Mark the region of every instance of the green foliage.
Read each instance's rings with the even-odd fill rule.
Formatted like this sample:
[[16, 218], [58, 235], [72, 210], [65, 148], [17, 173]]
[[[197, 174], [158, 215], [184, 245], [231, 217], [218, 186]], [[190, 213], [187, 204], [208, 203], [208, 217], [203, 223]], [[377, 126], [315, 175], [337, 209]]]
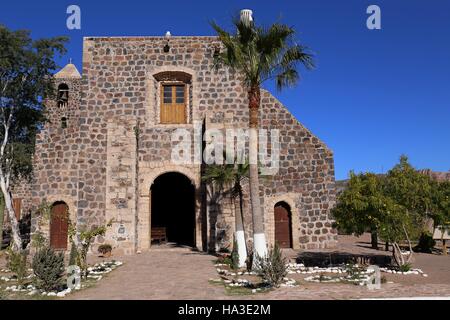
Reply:
[[255, 269], [261, 276], [266, 283], [273, 287], [278, 287], [282, 283], [283, 279], [287, 274], [287, 260], [282, 255], [281, 248], [276, 244], [272, 249], [269, 249], [267, 255], [263, 257], [256, 256]]
[[[405, 259], [401, 252], [398, 242], [406, 240], [411, 248], [411, 240], [419, 239], [420, 235], [424, 232], [424, 225], [427, 218], [432, 217], [435, 224], [448, 219], [450, 191], [448, 182], [443, 183], [433, 180], [429, 176], [418, 171], [410, 165], [406, 156], [401, 156], [400, 161], [384, 176], [365, 173], [357, 175], [352, 172], [346, 189], [339, 195], [337, 204], [333, 211], [337, 227], [341, 228], [348, 232], [353, 232], [359, 235], [369, 230], [376, 233], [385, 241], [392, 243], [394, 257], [398, 265], [403, 265], [409, 262], [410, 255]], [[422, 244], [427, 248], [431, 243], [428, 239], [422, 238]]]
[[236, 19], [233, 21], [235, 33], [232, 35], [213, 22], [211, 24], [224, 46], [226, 50], [215, 56], [215, 66], [224, 65], [239, 73], [243, 76], [243, 84], [249, 88], [259, 87], [265, 80], [275, 79], [276, 84], [278, 89], [288, 86], [294, 85], [300, 77], [297, 67], [298, 63], [309, 69], [315, 68], [312, 55], [305, 46], [299, 44], [295, 40], [295, 30], [289, 26], [277, 23], [273, 24], [269, 27], [262, 27], [256, 26], [253, 22], [248, 24]]
[[427, 253], [431, 253], [433, 251], [432, 250], [436, 244], [436, 242], [433, 238], [431, 233], [427, 232], [423, 232], [420, 237], [418, 245], [414, 248], [415, 251]]
[[238, 248], [238, 244], [236, 240], [237, 239], [234, 239], [233, 244], [233, 248], [231, 254], [231, 260], [232, 262], [231, 267], [234, 271], [235, 270], [239, 269], [239, 257]]
[[54, 95], [52, 74], [58, 67], [54, 61], [55, 54], [63, 55], [66, 51], [64, 45], [69, 38], [60, 37], [32, 40], [29, 31], [24, 30], [12, 31], [0, 24], [0, 89], [0, 107], [2, 112], [0, 118], [1, 125], [0, 136], [3, 140], [6, 129], [8, 133], [8, 141], [4, 152], [1, 156], [2, 165], [6, 164], [7, 158], [13, 161], [7, 166], [12, 178], [29, 176], [32, 169], [31, 158], [34, 152], [34, 145], [36, 133], [45, 119], [44, 112], [44, 99]]
[[[333, 211], [337, 227], [349, 232], [359, 235], [367, 231], [375, 231], [384, 240], [393, 244], [394, 256], [399, 264], [406, 263], [399, 251], [398, 242], [406, 240], [410, 245], [410, 240], [419, 238], [424, 230], [424, 223], [427, 218], [432, 217], [435, 224], [448, 219], [449, 213], [450, 184], [446, 182], [439, 182], [432, 179], [427, 175], [419, 172], [410, 165], [406, 156], [401, 156], [399, 163], [392, 168], [385, 176], [377, 175], [370, 173], [357, 174], [351, 173], [347, 188], [339, 195], [337, 204]], [[422, 241], [428, 241], [428, 248], [431, 242], [423, 237]]]
[[9, 268], [14, 274], [17, 278], [17, 281], [20, 286], [23, 282], [23, 281], [27, 274], [28, 265], [27, 260], [27, 253], [24, 251], [17, 251], [13, 250], [11, 246], [7, 248], [7, 268]]
[[399, 266], [399, 271], [402, 272], [407, 272], [411, 270], [412, 266], [410, 263], [406, 263], [404, 264]]
[[76, 265], [76, 264], [78, 253], [76, 244], [72, 241], [71, 242], [71, 247], [69, 256], [69, 260], [68, 265], [71, 266]]
[[358, 175], [351, 172], [347, 187], [340, 195], [336, 206], [333, 210], [333, 214], [336, 220], [336, 226], [349, 233], [354, 233], [359, 235], [370, 230], [375, 230], [379, 229], [383, 221], [385, 215], [385, 211], [390, 209], [386, 205], [390, 205], [382, 190], [382, 177], [376, 175], [371, 173], [360, 174]]
[[109, 244], [103, 244], [98, 247], [98, 252], [102, 254], [105, 254], [112, 251], [112, 246]]
[[433, 180], [431, 186], [431, 197], [432, 199], [430, 211], [430, 215], [434, 222], [435, 226], [439, 225], [445, 227], [450, 228], [450, 181], [439, 181]]
[[73, 236], [78, 234], [79, 244], [77, 258], [77, 265], [81, 268], [81, 273], [86, 279], [87, 275], [87, 267], [88, 269], [87, 260], [87, 254], [91, 245], [92, 241], [94, 240], [96, 236], [104, 236], [108, 227], [112, 226], [112, 219], [106, 225], [100, 226], [94, 226], [88, 229], [82, 229], [76, 233], [76, 229], [74, 225], [70, 223], [69, 226], [69, 232], [70, 240], [73, 241]]
[[64, 257], [62, 253], [56, 254], [54, 250], [49, 247], [45, 247], [38, 251], [35, 255], [33, 259], [32, 266], [35, 276], [35, 283], [36, 287], [45, 291], [49, 291], [56, 290], [62, 285], [62, 281], [64, 274], [65, 267], [64, 266]]
[[42, 233], [42, 232], [39, 232], [39, 231], [32, 235], [32, 241], [33, 247], [39, 250], [48, 245], [48, 242], [46, 238]]

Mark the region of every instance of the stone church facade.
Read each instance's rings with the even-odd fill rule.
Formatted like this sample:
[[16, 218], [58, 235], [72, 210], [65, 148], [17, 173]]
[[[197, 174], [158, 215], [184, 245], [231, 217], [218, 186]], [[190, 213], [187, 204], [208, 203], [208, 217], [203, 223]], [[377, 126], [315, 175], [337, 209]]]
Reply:
[[[57, 208], [67, 207], [70, 219], [80, 225], [99, 225], [114, 219], [105, 236], [96, 238], [96, 244], [107, 243], [112, 245], [114, 251], [129, 254], [149, 249], [158, 228], [167, 228], [169, 241], [179, 242], [205, 251], [231, 249], [235, 215], [239, 212], [234, 202], [225, 197], [215, 197], [202, 179], [204, 164], [178, 164], [171, 162], [171, 153], [177, 142], [170, 140], [175, 129], [183, 128], [194, 135], [194, 123], [201, 123], [203, 129], [248, 128], [247, 95], [237, 75], [226, 69], [213, 69], [213, 56], [222, 48], [216, 37], [127, 37], [85, 37], [83, 45], [83, 68], [81, 77], [73, 64], [69, 64], [55, 75], [56, 99], [46, 103], [49, 121], [38, 135], [34, 160], [34, 177], [32, 183], [15, 187], [13, 196], [24, 198], [23, 210], [35, 210], [43, 200]], [[337, 240], [337, 233], [332, 227], [330, 211], [335, 202], [334, 162], [331, 150], [293, 117], [283, 105], [267, 91], [263, 91], [259, 125], [264, 129], [278, 129], [280, 138], [280, 169], [275, 175], [261, 179], [260, 193], [267, 239], [270, 246], [276, 241], [284, 241], [283, 246], [301, 249], [333, 247]], [[49, 237], [52, 244], [63, 249], [67, 247], [67, 226], [62, 222], [53, 220], [44, 224], [38, 214], [32, 214], [32, 232], [41, 231]], [[244, 182], [243, 216], [247, 239], [251, 245], [251, 216], [248, 205], [248, 185]]]

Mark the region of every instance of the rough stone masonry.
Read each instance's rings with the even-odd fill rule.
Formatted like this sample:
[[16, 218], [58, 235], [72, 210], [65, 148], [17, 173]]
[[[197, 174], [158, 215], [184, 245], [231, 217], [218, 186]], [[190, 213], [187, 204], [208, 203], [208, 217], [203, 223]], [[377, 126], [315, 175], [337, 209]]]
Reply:
[[[100, 225], [114, 218], [113, 224], [104, 237], [98, 237], [95, 244], [110, 243], [115, 251], [130, 254], [151, 248], [155, 201], [161, 200], [152, 198], [152, 186], [170, 172], [175, 172], [187, 178], [195, 190], [193, 194], [193, 246], [204, 251], [231, 249], [234, 229], [234, 216], [240, 211], [225, 197], [214, 197], [209, 186], [202, 181], [203, 164], [176, 165], [171, 160], [171, 151], [175, 143], [171, 139], [172, 132], [180, 127], [192, 132], [194, 122], [200, 121], [204, 128], [248, 128], [247, 95], [236, 74], [226, 69], [213, 69], [213, 57], [222, 47], [217, 37], [174, 36], [169, 41], [163, 37], [85, 37], [83, 45], [83, 66], [82, 77], [71, 63], [55, 75], [55, 88], [68, 88], [68, 99], [47, 101], [46, 105], [50, 121], [38, 135], [34, 160], [34, 177], [32, 183], [15, 186], [14, 196], [24, 198], [22, 210], [32, 212], [32, 232], [41, 231], [49, 237], [64, 237], [64, 228], [56, 230], [56, 222], [42, 220], [40, 215], [33, 213], [43, 201], [67, 205], [70, 219], [80, 226]], [[307, 249], [333, 247], [337, 240], [337, 233], [332, 227], [330, 211], [335, 202], [334, 164], [332, 151], [292, 116], [286, 108], [267, 91], [263, 91], [259, 125], [264, 129], [278, 129], [280, 134], [280, 168], [277, 174], [261, 179], [260, 194], [268, 243], [272, 246], [277, 238], [277, 230], [284, 230], [290, 234], [290, 247]], [[163, 87], [170, 84], [184, 87], [184, 97], [176, 95], [183, 103], [184, 121], [177, 123], [162, 123], [161, 109], [171, 91]], [[248, 202], [248, 185], [244, 182], [244, 222], [247, 239], [251, 245], [251, 215]], [[288, 212], [288, 222], [277, 221], [273, 209], [282, 202]], [[178, 197], [175, 184], [170, 202], [176, 202]]]

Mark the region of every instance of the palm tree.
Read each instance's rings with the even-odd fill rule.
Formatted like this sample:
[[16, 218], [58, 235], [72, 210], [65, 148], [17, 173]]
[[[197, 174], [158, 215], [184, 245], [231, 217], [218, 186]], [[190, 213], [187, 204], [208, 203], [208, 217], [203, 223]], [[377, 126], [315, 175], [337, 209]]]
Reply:
[[236, 28], [236, 34], [230, 34], [215, 23], [211, 23], [226, 50], [215, 55], [215, 64], [217, 68], [223, 65], [238, 73], [241, 77], [242, 84], [247, 91], [249, 110], [249, 126], [250, 194], [253, 225], [254, 251], [257, 256], [266, 256], [267, 248], [263, 222], [259, 190], [258, 161], [258, 138], [257, 133], [259, 118], [259, 110], [261, 101], [260, 90], [263, 83], [268, 80], [274, 80], [279, 90], [288, 86], [292, 86], [297, 83], [300, 77], [297, 67], [298, 63], [309, 69], [314, 68], [313, 58], [306, 47], [295, 43], [294, 38], [295, 33], [294, 29], [283, 24], [275, 23], [268, 28], [258, 27], [249, 19], [235, 19], [234, 24]]
[[[229, 195], [231, 200], [235, 205], [236, 210], [235, 219], [235, 238], [238, 246], [239, 262], [239, 267], [245, 266], [247, 255], [243, 218], [243, 198], [242, 181], [248, 177], [249, 166], [247, 162], [243, 164], [233, 164], [211, 165], [206, 167], [204, 174], [202, 178], [205, 182], [214, 184], [222, 195]], [[238, 202], [234, 201], [238, 197]]]

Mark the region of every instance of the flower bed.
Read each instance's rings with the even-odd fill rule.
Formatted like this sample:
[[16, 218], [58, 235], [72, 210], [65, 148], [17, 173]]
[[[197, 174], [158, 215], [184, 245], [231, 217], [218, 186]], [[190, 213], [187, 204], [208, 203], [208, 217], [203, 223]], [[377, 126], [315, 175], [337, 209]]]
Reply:
[[[24, 279], [27, 284], [20, 285], [16, 284], [7, 286], [2, 289], [6, 292], [15, 293], [20, 293], [32, 296], [36, 295], [40, 296], [55, 297], [64, 297], [69, 294], [74, 290], [79, 290], [88, 286], [102, 279], [104, 275], [109, 273], [123, 264], [121, 261], [112, 260], [107, 262], [98, 263], [88, 268], [87, 280], [82, 279], [81, 284], [77, 287], [72, 288], [74, 289], [69, 288], [65, 285], [58, 291], [47, 292], [38, 289], [32, 284], [34, 276], [32, 268], [27, 270], [32, 273]], [[0, 278], [0, 282], [10, 283], [17, 282], [17, 277], [13, 275], [2, 275]], [[1, 269], [0, 272], [5, 273], [10, 273], [10, 270], [6, 269]], [[3, 288], [0, 284], [0, 290]]]
[[[216, 271], [220, 276], [222, 278], [214, 279], [210, 279], [210, 282], [215, 283], [222, 283], [226, 289], [239, 288], [247, 288], [249, 293], [253, 294], [266, 291], [270, 289], [270, 286], [261, 279], [257, 272], [250, 271], [252, 272], [244, 271], [234, 271], [230, 270], [229, 265], [225, 264], [218, 263], [214, 265], [216, 267]], [[298, 285], [296, 281], [293, 279], [285, 277], [280, 285], [282, 287], [293, 287]], [[251, 277], [253, 279], [247, 279]]]

